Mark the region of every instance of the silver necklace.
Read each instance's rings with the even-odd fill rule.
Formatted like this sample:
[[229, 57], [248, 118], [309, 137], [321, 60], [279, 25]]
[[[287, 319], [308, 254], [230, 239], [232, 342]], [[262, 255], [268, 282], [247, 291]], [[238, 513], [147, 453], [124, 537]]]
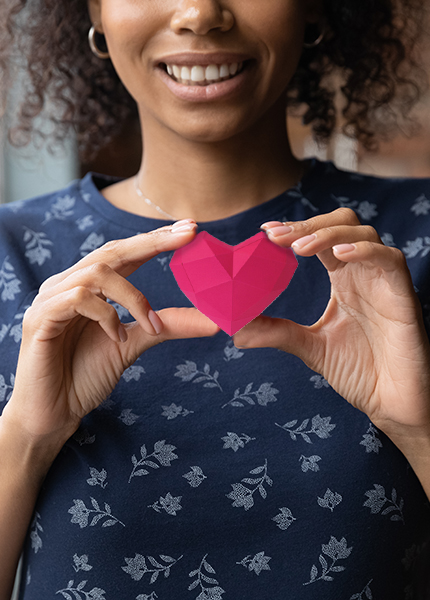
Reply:
[[175, 221], [179, 220], [178, 219], [172, 215], [163, 210], [160, 206], [157, 205], [144, 195], [139, 186], [138, 179], [138, 174], [134, 179], [135, 189], [139, 197], [140, 197], [145, 201], [147, 205], [152, 207], [153, 208], [159, 213], [170, 220]]

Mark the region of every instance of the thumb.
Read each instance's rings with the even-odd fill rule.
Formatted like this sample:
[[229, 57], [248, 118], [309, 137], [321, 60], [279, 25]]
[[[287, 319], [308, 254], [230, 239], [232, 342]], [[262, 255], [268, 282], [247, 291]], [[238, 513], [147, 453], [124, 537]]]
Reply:
[[207, 317], [195, 308], [167, 308], [157, 312], [163, 323], [163, 330], [159, 337], [161, 338], [159, 342], [172, 339], [181, 339], [214, 336], [221, 329]]
[[264, 316], [259, 316], [252, 321], [234, 335], [233, 339], [235, 346], [242, 349], [271, 347], [293, 354], [301, 359], [307, 366], [316, 371], [322, 368], [322, 358], [323, 354], [319, 352], [320, 346], [316, 332], [313, 331], [313, 327], [303, 326], [289, 320]]

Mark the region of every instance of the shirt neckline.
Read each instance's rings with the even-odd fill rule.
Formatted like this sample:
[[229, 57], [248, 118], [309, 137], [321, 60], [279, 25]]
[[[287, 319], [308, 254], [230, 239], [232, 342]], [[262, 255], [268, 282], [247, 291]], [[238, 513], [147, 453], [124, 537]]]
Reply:
[[[198, 223], [201, 228], [214, 234], [220, 231], [224, 232], [232, 228], [235, 229], [244, 221], [262, 224], [266, 221], [279, 219], [281, 211], [285, 209], [286, 203], [297, 202], [297, 191], [302, 196], [306, 196], [316, 184], [327, 164], [315, 158], [307, 160], [309, 166], [301, 180], [297, 185], [290, 188], [275, 197], [247, 210], [219, 220]], [[123, 210], [113, 205], [102, 195], [101, 190], [105, 187], [122, 179], [97, 173], [89, 171], [79, 183], [79, 190], [84, 201], [100, 214], [104, 220], [108, 220], [119, 226], [136, 233], [144, 232], [164, 226], [171, 223], [165, 220], [140, 216]]]

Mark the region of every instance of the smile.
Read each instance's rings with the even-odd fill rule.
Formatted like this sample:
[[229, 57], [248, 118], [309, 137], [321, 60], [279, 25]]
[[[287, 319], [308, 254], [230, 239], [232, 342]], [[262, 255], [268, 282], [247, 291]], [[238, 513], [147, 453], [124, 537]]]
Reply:
[[168, 74], [173, 80], [183, 85], [192, 86], [205, 86], [232, 79], [242, 72], [244, 65], [243, 61], [239, 63], [235, 63], [218, 65], [214, 64], [206, 66], [200, 65], [188, 66], [172, 65], [163, 63], [160, 65]]

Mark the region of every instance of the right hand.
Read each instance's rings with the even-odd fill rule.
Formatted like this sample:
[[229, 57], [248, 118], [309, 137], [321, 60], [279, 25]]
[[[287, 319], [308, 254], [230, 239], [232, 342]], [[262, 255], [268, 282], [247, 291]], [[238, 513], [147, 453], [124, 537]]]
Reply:
[[[54, 440], [59, 448], [76, 431], [82, 418], [102, 403], [115, 387], [124, 371], [146, 350], [166, 340], [214, 335], [220, 329], [194, 308], [170, 308], [154, 313], [144, 295], [125, 279], [137, 268], [161, 252], [174, 250], [193, 240], [197, 225], [191, 221], [189, 231], [176, 231], [170, 226], [122, 240], [110, 242], [88, 255], [71, 268], [48, 279], [41, 287], [32, 305], [25, 313], [23, 324], [23, 335], [14, 390], [2, 416], [17, 430], [37, 441]], [[133, 323], [122, 325], [113, 306], [106, 302], [107, 298], [125, 307], [135, 319]]]

